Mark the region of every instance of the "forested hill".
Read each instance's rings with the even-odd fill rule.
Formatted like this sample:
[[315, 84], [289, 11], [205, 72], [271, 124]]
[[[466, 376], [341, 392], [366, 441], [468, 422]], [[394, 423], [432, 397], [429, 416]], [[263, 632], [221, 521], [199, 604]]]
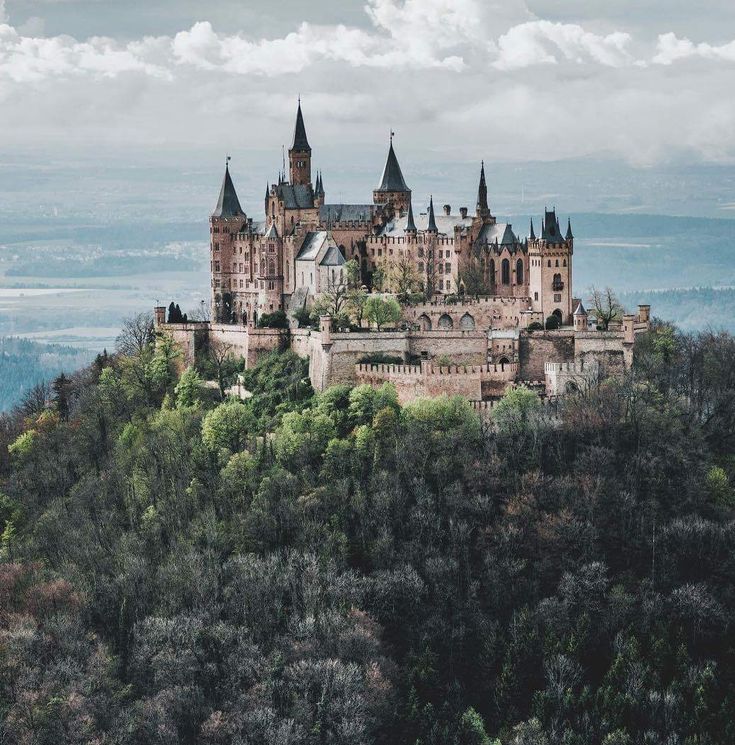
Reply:
[[735, 742], [735, 493], [735, 341], [729, 335], [685, 337], [659, 325], [638, 348], [634, 375], [572, 396], [554, 411], [521, 387], [508, 395], [484, 424], [462, 399], [425, 400], [400, 408], [392, 388], [336, 387], [314, 396], [302, 361], [288, 354], [270, 356], [244, 375], [252, 399], [219, 403], [212, 388], [202, 388], [200, 376], [213, 373], [211, 360], [177, 378], [171, 345], [128, 344], [130, 355], [98, 360], [92, 368], [57, 386], [53, 403], [27, 401], [24, 409], [1, 419], [0, 742], [45, 744], [67, 743], [257, 745], [710, 745]]

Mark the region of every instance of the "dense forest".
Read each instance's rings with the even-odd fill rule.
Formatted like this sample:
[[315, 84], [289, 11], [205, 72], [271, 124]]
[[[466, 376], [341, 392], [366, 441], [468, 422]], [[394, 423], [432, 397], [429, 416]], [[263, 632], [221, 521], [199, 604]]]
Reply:
[[711, 745], [735, 741], [735, 491], [735, 339], [725, 334], [686, 335], [660, 323], [637, 345], [635, 367], [625, 379], [600, 383], [548, 407], [521, 386], [505, 395], [489, 421], [480, 420], [462, 398], [424, 400], [400, 407], [393, 389], [339, 386], [314, 394], [303, 361], [289, 353], [271, 355], [243, 374], [251, 399], [220, 401], [220, 387], [202, 385], [203, 378], [231, 376], [238, 365], [215, 358], [178, 374], [176, 351], [164, 338], [154, 347], [144, 335], [121, 339], [121, 352], [54, 384], [50, 395], [31, 395], [0, 421], [0, 742], [12, 744], [107, 743], [235, 745]]

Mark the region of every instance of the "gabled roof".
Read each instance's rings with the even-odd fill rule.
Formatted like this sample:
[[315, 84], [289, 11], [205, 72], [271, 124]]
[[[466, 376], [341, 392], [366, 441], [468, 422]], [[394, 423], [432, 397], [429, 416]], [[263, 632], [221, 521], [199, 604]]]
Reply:
[[227, 165], [221, 188], [217, 204], [211, 216], [229, 218], [229, 217], [246, 216], [240, 205], [229, 171], [229, 166]]
[[377, 190], [383, 192], [411, 192], [406, 184], [391, 141], [386, 162], [382, 176], [380, 185]]
[[268, 228], [265, 234], [265, 239], [276, 239], [279, 237], [275, 223], [273, 221]]
[[304, 261], [315, 260], [323, 244], [327, 239], [328, 235], [328, 231], [311, 231], [306, 233], [305, 237], [298, 254], [295, 260]]
[[330, 245], [327, 251], [320, 263], [321, 266], [341, 266], [347, 262], [339, 249], [336, 245]]
[[355, 222], [370, 222], [377, 207], [373, 204], [328, 204], [322, 205], [319, 209], [319, 218], [322, 223], [354, 221]]
[[302, 112], [299, 99], [293, 141], [291, 148], [291, 150], [300, 152], [305, 151], [311, 152], [311, 149], [307, 137]]
[[301, 184], [293, 185], [289, 183], [280, 183], [277, 187], [278, 196], [284, 203], [285, 209], [306, 209], [314, 207], [314, 194], [310, 185], [306, 184]]
[[507, 246], [514, 245], [519, 242], [512, 229], [511, 224], [505, 223], [496, 223], [492, 224], [483, 225], [477, 237], [476, 243], [481, 244], [495, 244]]

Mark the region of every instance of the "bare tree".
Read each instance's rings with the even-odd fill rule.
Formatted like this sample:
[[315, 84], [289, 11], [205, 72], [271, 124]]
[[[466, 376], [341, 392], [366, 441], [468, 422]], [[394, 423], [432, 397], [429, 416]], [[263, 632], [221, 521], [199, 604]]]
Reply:
[[142, 312], [123, 321], [122, 329], [116, 340], [116, 348], [119, 353], [131, 357], [139, 357], [152, 348], [155, 339], [153, 313]]
[[389, 276], [389, 282], [391, 287], [395, 289], [397, 296], [400, 302], [406, 302], [419, 285], [420, 278], [414, 263], [410, 258], [403, 256], [390, 267]]
[[214, 367], [216, 372], [221, 399], [224, 400], [229, 368], [234, 356], [232, 352], [233, 345], [220, 339], [211, 339], [208, 346], [208, 356]]
[[211, 310], [210, 305], [206, 301], [202, 300], [199, 305], [188, 313], [188, 318], [195, 322], [209, 322], [211, 319]]
[[589, 290], [590, 294], [589, 303], [596, 313], [598, 324], [602, 326], [603, 330], [607, 330], [611, 322], [621, 319], [624, 311], [622, 306], [611, 288], [607, 287], [601, 290], [593, 286]]

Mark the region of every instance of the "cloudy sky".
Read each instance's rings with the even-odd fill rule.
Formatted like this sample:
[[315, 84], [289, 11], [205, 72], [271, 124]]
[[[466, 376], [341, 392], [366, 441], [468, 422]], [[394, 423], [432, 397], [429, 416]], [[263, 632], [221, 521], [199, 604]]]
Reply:
[[278, 153], [292, 126], [296, 97], [301, 94], [313, 147], [336, 153], [356, 144], [382, 149], [392, 127], [402, 152], [431, 152], [438, 161], [531, 161], [570, 158], [611, 159], [640, 169], [674, 163], [721, 164], [735, 161], [735, 1], [725, 0], [547, 0], [268, 0], [0, 0], [0, 150], [33, 153], [159, 151], [188, 149], [193, 153]]

